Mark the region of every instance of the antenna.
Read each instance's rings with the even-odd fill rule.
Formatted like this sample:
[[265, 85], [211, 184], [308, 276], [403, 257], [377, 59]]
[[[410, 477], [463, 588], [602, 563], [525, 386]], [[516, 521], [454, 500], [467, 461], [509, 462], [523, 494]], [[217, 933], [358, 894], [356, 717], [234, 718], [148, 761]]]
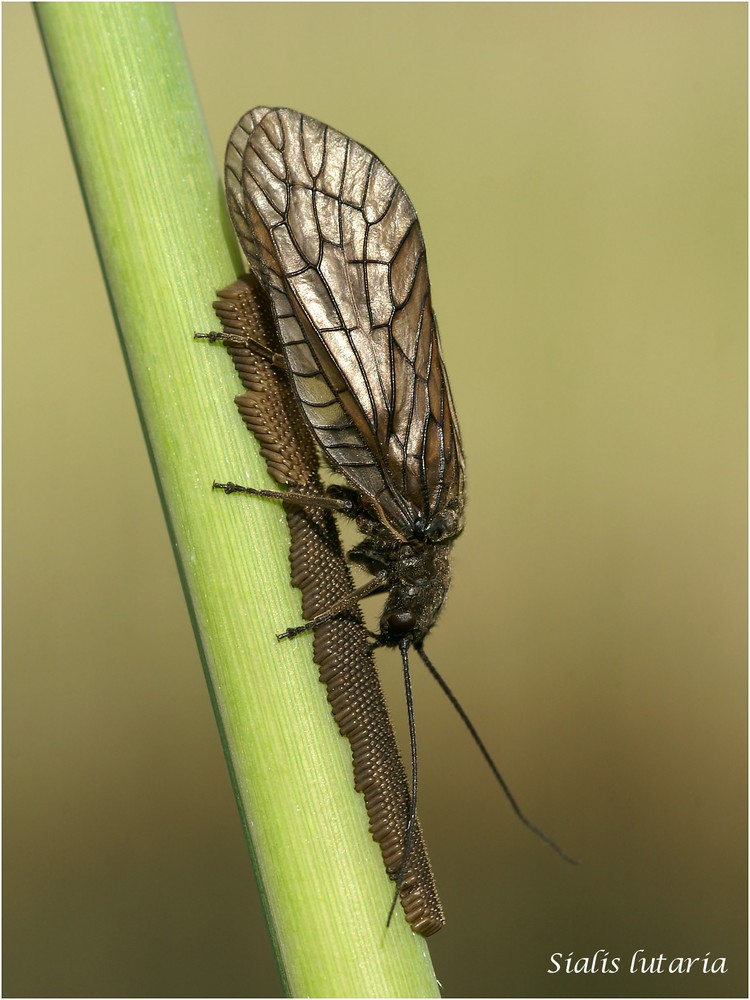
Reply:
[[424, 650], [421, 644], [415, 644], [415, 649], [425, 664], [428, 670], [441, 688], [465, 725], [503, 791], [515, 814], [524, 825], [557, 853], [562, 859], [571, 864], [576, 865], [580, 863], [571, 857], [540, 829], [529, 820], [523, 813], [473, 724], [456, 697], [430, 660]]

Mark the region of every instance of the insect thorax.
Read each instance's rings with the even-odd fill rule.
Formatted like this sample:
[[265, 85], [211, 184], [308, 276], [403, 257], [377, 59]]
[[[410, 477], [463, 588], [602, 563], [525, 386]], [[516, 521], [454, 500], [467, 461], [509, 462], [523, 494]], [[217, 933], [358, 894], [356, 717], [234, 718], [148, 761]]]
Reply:
[[407, 636], [418, 642], [422, 640], [436, 621], [445, 599], [450, 583], [450, 555], [453, 539], [443, 542], [423, 545], [417, 549], [408, 544], [402, 545], [395, 561], [389, 595], [384, 607], [380, 622], [381, 638], [387, 645], [396, 645]]
[[387, 573], [387, 580], [383, 587], [388, 595], [380, 620], [380, 640], [385, 645], [397, 645], [405, 638], [418, 642], [424, 638], [438, 617], [450, 584], [450, 553], [454, 537], [436, 542], [429, 541], [429, 534], [420, 539], [405, 541], [398, 539], [381, 523], [358, 517], [358, 525], [366, 536], [349, 554], [349, 559], [375, 575]]

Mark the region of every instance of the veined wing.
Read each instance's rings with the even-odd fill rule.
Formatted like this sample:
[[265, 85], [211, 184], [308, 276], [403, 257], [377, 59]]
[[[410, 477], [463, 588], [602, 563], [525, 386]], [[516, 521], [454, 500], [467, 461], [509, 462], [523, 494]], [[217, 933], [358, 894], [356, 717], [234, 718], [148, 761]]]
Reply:
[[400, 537], [413, 537], [416, 525], [424, 530], [449, 502], [462, 497], [464, 462], [431, 300], [424, 242], [414, 208], [394, 176], [369, 150], [337, 131], [293, 110], [258, 108], [245, 115], [231, 135], [225, 162], [228, 206], [244, 251], [271, 299], [294, 386], [306, 418], [332, 466], [374, 501], [388, 523]]

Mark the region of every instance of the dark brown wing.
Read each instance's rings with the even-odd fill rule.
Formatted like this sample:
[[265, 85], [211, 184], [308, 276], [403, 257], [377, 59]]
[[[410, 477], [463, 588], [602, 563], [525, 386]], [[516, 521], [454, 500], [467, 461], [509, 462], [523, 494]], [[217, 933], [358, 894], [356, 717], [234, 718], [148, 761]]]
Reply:
[[399, 537], [411, 538], [417, 525], [424, 529], [452, 501], [459, 501], [463, 493], [464, 465], [457, 424], [441, 356], [436, 322], [432, 309], [424, 241], [412, 204], [392, 174], [370, 151], [338, 131], [292, 110], [259, 108], [247, 113], [230, 136], [226, 159], [226, 187], [230, 213], [247, 258], [270, 296], [295, 389], [306, 417], [330, 464], [373, 500], [387, 522]]

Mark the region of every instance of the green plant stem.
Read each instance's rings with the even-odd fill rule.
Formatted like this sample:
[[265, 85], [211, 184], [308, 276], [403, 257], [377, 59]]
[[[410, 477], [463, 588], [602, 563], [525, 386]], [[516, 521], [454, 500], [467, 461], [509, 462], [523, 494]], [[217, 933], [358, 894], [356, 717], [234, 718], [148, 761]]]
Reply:
[[[299, 595], [290, 588], [285, 522], [278, 505], [211, 494], [213, 479], [269, 485], [257, 448], [233, 409], [238, 384], [225, 351], [192, 340], [192, 331], [217, 328], [209, 305], [214, 290], [232, 281], [238, 269], [228, 241], [222, 195], [174, 15], [168, 5], [44, 3], [36, 9], [174, 545], [282, 975], [292, 996], [438, 996], [426, 943], [410, 932], [398, 908], [392, 927], [384, 927], [392, 888], [370, 836], [362, 797], [353, 791], [349, 747], [337, 732], [312, 659], [309, 637], [278, 644], [273, 633], [300, 620]], [[227, 111], [227, 131], [254, 97], [248, 93]]]

